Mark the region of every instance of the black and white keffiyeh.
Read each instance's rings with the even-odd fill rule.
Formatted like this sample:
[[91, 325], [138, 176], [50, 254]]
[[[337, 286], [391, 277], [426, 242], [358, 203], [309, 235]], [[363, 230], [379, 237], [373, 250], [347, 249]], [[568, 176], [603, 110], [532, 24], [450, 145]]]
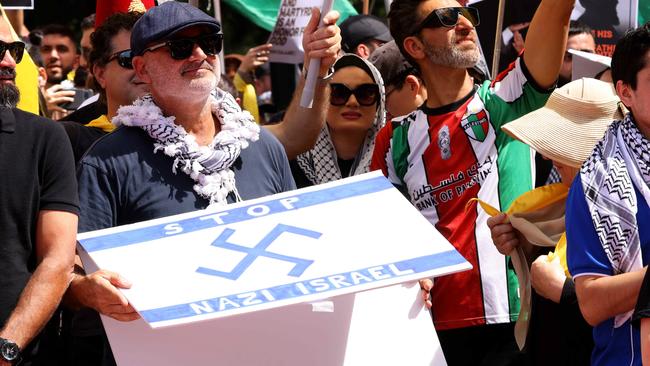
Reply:
[[[637, 218], [638, 204], [634, 188], [635, 186], [650, 205], [650, 141], [644, 137], [635, 124], [632, 115], [628, 114], [622, 121], [616, 121], [610, 125], [603, 139], [598, 143], [589, 159], [583, 164], [580, 174], [583, 189], [594, 227], [615, 274], [626, 273], [643, 268]], [[620, 327], [633, 315], [632, 311], [615, 317], [615, 327]]]
[[150, 94], [137, 99], [132, 105], [119, 107], [117, 115], [111, 120], [116, 126], [123, 125], [142, 128], [154, 141], [154, 152], [161, 151], [166, 155], [173, 158], [172, 171], [176, 174], [177, 168], [191, 177], [196, 183], [193, 187], [196, 193], [209, 200], [209, 204], [225, 205], [228, 194], [232, 191], [237, 201], [241, 200], [236, 188], [234, 172], [230, 168], [240, 154], [241, 150], [247, 148], [250, 141], [256, 141], [259, 137], [259, 127], [249, 112], [242, 110], [231, 95], [218, 89], [210, 97], [212, 111], [221, 123], [221, 129], [209, 146], [199, 146], [192, 135], [188, 134], [183, 127], [175, 123], [175, 116], [164, 116]]
[[[311, 150], [297, 156], [296, 161], [298, 165], [310, 182], [315, 185], [338, 180], [342, 178], [342, 174], [339, 167], [337, 155], [330, 135], [327, 123], [322, 129], [314, 146]], [[369, 171], [376, 136], [379, 131], [385, 124], [385, 91], [383, 81], [379, 72], [371, 63], [361, 59], [368, 67], [372, 73], [371, 77], [375, 83], [379, 85], [380, 96], [373, 124], [369, 130], [359, 151], [351, 167], [349, 176], [359, 175]], [[341, 57], [354, 57], [348, 54]]]

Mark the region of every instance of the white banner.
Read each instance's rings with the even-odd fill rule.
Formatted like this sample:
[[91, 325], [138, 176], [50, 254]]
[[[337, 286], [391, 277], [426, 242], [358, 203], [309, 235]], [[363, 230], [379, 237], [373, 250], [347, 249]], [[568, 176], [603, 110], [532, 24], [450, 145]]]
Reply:
[[188, 323], [327, 298], [465, 270], [472, 267], [421, 214], [377, 171], [340, 181], [230, 205], [215, 211], [200, 211], [114, 228], [80, 234], [78, 240], [93, 262], [84, 265], [118, 272], [133, 283], [133, 288], [122, 291], [133, 306], [152, 328]]

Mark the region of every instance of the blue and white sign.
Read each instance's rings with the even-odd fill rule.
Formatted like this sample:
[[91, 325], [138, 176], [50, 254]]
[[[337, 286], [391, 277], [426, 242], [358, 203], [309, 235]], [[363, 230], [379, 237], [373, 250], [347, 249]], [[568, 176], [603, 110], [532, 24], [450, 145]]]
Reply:
[[147, 323], [153, 328], [199, 321], [327, 298], [470, 269], [470, 265], [382, 175], [370, 173], [336, 182], [230, 205], [216, 210], [199, 211], [130, 225], [80, 234], [78, 240], [93, 262], [85, 265], [116, 271], [134, 283], [132, 288], [123, 292]]

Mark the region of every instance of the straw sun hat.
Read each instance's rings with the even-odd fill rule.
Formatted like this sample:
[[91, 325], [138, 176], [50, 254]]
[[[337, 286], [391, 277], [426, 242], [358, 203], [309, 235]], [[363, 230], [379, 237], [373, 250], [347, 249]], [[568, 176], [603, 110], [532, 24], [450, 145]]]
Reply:
[[612, 84], [587, 77], [569, 83], [553, 92], [544, 107], [541, 108], [502, 126], [503, 130], [511, 136], [528, 145], [547, 158], [578, 169], [591, 153], [595, 145], [603, 136], [608, 126], [612, 121], [622, 119], [623, 115], [618, 107], [619, 101]]

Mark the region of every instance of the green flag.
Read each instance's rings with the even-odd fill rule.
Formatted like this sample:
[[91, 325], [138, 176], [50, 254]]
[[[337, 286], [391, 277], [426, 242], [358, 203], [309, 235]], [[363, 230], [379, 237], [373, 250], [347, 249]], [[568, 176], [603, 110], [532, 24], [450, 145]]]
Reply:
[[[229, 5], [258, 26], [268, 31], [272, 31], [275, 25], [278, 11], [282, 0], [225, 0], [225, 3]], [[351, 4], [346, 0], [335, 0], [333, 8], [338, 11], [341, 15], [339, 23], [349, 16], [358, 14]]]
[[639, 9], [638, 13], [639, 17], [639, 26], [643, 25], [644, 24], [649, 21], [650, 21], [650, 0], [639, 0]]

